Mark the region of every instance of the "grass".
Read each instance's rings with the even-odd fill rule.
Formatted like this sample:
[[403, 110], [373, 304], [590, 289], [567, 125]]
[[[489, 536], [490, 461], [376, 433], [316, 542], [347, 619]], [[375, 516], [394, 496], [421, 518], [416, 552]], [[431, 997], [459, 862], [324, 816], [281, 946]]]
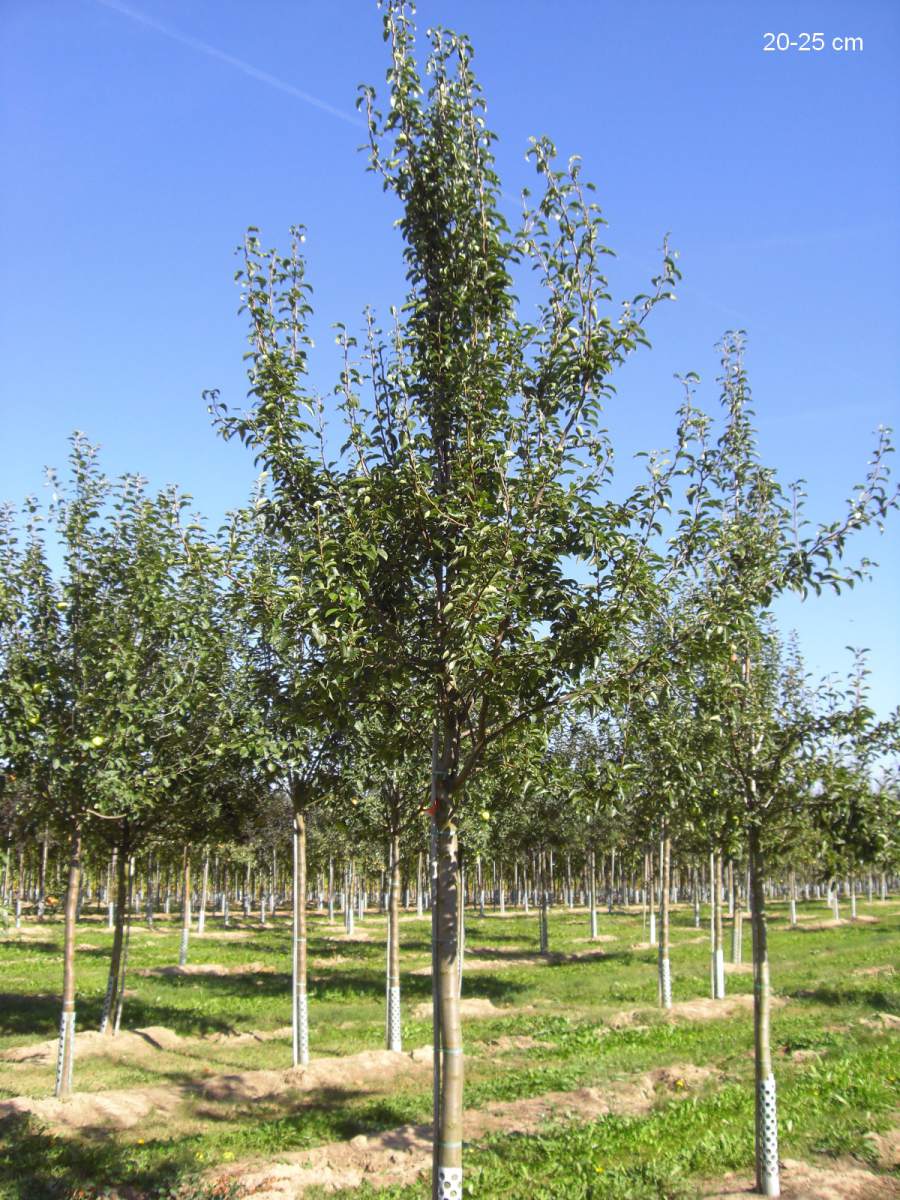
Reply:
[[[718, 1085], [684, 1102], [664, 1102], [643, 1118], [611, 1117], [530, 1137], [508, 1135], [467, 1151], [467, 1193], [478, 1197], [678, 1197], [692, 1195], [692, 1179], [752, 1163], [752, 1026], [748, 1018], [667, 1025], [657, 1019], [654, 950], [636, 948], [643, 939], [640, 913], [601, 916], [603, 960], [467, 970], [463, 995], [483, 997], [516, 1012], [497, 1019], [466, 1021], [467, 1107], [605, 1083], [656, 1067], [689, 1062], [716, 1068]], [[900, 1040], [877, 1016], [900, 1011], [898, 977], [860, 973], [899, 961], [900, 929], [896, 904], [859, 906], [878, 921], [801, 933], [787, 929], [784, 911], [775, 907], [770, 939], [775, 990], [790, 1001], [774, 1013], [782, 1147], [791, 1157], [871, 1155], [865, 1133], [886, 1127], [897, 1104]], [[390, 1080], [360, 1090], [280, 1095], [271, 1099], [213, 1104], [188, 1097], [173, 1117], [148, 1118], [141, 1126], [106, 1136], [54, 1136], [33, 1119], [11, 1119], [0, 1126], [0, 1196], [9, 1200], [68, 1200], [126, 1186], [147, 1197], [211, 1195], [196, 1172], [234, 1160], [271, 1156], [430, 1118], [430, 1081], [421, 1074], [390, 1087]], [[284, 917], [266, 928], [247, 923], [248, 940], [192, 939], [190, 962], [232, 965], [260, 962], [276, 969], [271, 973], [183, 978], [130, 975], [124, 1027], [167, 1026], [187, 1038], [240, 1030], [272, 1031], [289, 1023], [289, 932]], [[384, 919], [370, 915], [359, 927], [371, 940], [347, 943], [318, 915], [310, 920], [312, 1055], [347, 1054], [383, 1046]], [[55, 1034], [61, 966], [61, 925], [55, 921], [0, 941], [0, 1049], [49, 1038]], [[280, 1040], [236, 1044], [196, 1043], [131, 1059], [84, 1058], [76, 1063], [76, 1090], [93, 1091], [185, 1082], [205, 1074], [289, 1067], [290, 1043]], [[111, 937], [98, 918], [81, 923], [78, 955], [79, 1029], [97, 1028]], [[538, 948], [536, 916], [497, 917], [467, 918], [467, 948], [493, 959], [520, 958]], [[675, 1000], [708, 995], [708, 941], [699, 937], [688, 909], [677, 909], [672, 927]], [[405, 1008], [430, 998], [430, 977], [411, 973], [429, 962], [428, 922], [402, 922]], [[129, 962], [136, 969], [177, 962], [177, 917], [150, 933], [136, 925]], [[52, 1094], [54, 1068], [0, 1063], [0, 1097]], [[589, 949], [586, 913], [556, 910], [551, 916], [551, 948], [570, 953]], [[639, 1027], [610, 1032], [605, 1024], [612, 1012], [647, 1006]], [[409, 1048], [430, 1042], [430, 1022], [407, 1020], [403, 1031]], [[496, 1038], [522, 1034], [546, 1044], [497, 1054]], [[729, 993], [750, 991], [751, 977], [729, 976]], [[380, 1193], [384, 1199], [427, 1195], [421, 1187]], [[801, 907], [801, 916], [821, 920], [829, 915], [822, 904]], [[818, 1057], [794, 1058], [796, 1051], [814, 1051]]]

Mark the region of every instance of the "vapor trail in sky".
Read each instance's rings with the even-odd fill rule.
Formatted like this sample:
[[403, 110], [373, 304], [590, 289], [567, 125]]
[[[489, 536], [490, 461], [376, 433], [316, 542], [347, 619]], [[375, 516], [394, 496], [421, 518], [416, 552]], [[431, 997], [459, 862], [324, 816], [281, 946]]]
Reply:
[[361, 126], [363, 122], [360, 117], [339, 109], [301, 89], [205, 42], [166, 25], [117, 0], [96, 0], [97, 3], [189, 48], [232, 67], [255, 80], [304, 102], [338, 119], [355, 126]]

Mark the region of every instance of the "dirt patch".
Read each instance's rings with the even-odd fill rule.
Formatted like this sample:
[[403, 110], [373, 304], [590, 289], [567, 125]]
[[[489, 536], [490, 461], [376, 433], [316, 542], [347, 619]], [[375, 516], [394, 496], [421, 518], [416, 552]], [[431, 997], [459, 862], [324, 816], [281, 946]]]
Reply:
[[258, 931], [242, 930], [205, 930], [202, 934], [195, 931], [191, 932], [191, 937], [200, 937], [204, 939], [240, 941], [250, 940], [258, 936]]
[[193, 1099], [207, 1102], [242, 1103], [297, 1092], [308, 1092], [323, 1089], [353, 1092], [382, 1083], [401, 1074], [424, 1071], [431, 1064], [432, 1050], [429, 1045], [406, 1054], [389, 1051], [366, 1051], [352, 1055], [315, 1059], [306, 1067], [282, 1071], [260, 1070], [231, 1074], [212, 1075], [182, 1084], [92, 1093], [76, 1093], [65, 1100], [18, 1097], [0, 1103], [0, 1119], [13, 1113], [30, 1112], [60, 1132], [131, 1128], [149, 1116], [158, 1117], [172, 1114], [186, 1101]]
[[[504, 1008], [496, 1006], [489, 998], [461, 998], [460, 1003], [461, 1017], [478, 1018], [501, 1017], [522, 1012], [523, 1008]], [[430, 1019], [432, 1015], [432, 1001], [425, 1001], [415, 1006], [412, 1011], [413, 1019]]]
[[[182, 1052], [208, 1045], [237, 1045], [281, 1039], [292, 1036], [291, 1026], [268, 1031], [227, 1032], [222, 1031], [200, 1036], [185, 1037], [166, 1027], [153, 1026], [130, 1031], [122, 1031], [112, 1036], [93, 1031], [77, 1032], [76, 1037], [76, 1059], [99, 1057], [132, 1059], [136, 1056], [162, 1051]], [[55, 1038], [40, 1042], [17, 1046], [0, 1052], [0, 1061], [31, 1066], [48, 1066], [56, 1063], [58, 1042]]]
[[[753, 996], [748, 994], [739, 994], [720, 1000], [704, 998], [674, 1003], [670, 1010], [655, 1010], [666, 1020], [712, 1020], [729, 1018], [738, 1014], [753, 1012]], [[647, 1012], [647, 1008], [620, 1011], [607, 1020], [608, 1027], [616, 1030], [635, 1026], [637, 1018]], [[778, 997], [772, 997], [772, 1007], [782, 1005], [784, 1000]]]
[[803, 920], [802, 924], [791, 927], [802, 932], [813, 932], [851, 925], [878, 923], [880, 918], [868, 915], [860, 914], [853, 920], [842, 918], [833, 918], [825, 920], [815, 921]]
[[892, 1013], [884, 1012], [877, 1012], [873, 1018], [862, 1018], [860, 1023], [879, 1030], [889, 1029], [896, 1030], [900, 1029], [900, 1016]]
[[[780, 1170], [783, 1200], [889, 1200], [900, 1197], [900, 1181], [877, 1175], [850, 1163], [826, 1167], [815, 1166], [801, 1161], [785, 1159]], [[699, 1194], [709, 1200], [731, 1200], [735, 1197], [754, 1195], [752, 1182], [748, 1176], [729, 1175], [711, 1184]]]
[[[358, 1187], [364, 1182], [376, 1188], [411, 1183], [431, 1166], [430, 1126], [408, 1125], [370, 1137], [360, 1135], [347, 1142], [334, 1143], [311, 1150], [280, 1155], [278, 1161], [259, 1164], [236, 1164], [228, 1169], [227, 1176], [239, 1178], [257, 1200], [288, 1200], [302, 1195], [307, 1188], [322, 1187], [328, 1190]], [[549, 1123], [573, 1120], [588, 1122], [612, 1112], [625, 1115], [641, 1115], [649, 1112], [661, 1091], [674, 1096], [687, 1093], [714, 1073], [687, 1065], [667, 1068], [611, 1084], [603, 1089], [585, 1088], [570, 1092], [556, 1092], [512, 1102], [496, 1102], [464, 1114], [466, 1142], [501, 1133], [528, 1134], [546, 1130]]]
[[753, 968], [752, 963], [742, 963], [738, 964], [732, 963], [725, 963], [725, 972], [727, 975], [738, 974], [752, 974]]
[[[609, 954], [602, 950], [585, 951], [568, 954], [557, 952], [521, 954], [502, 958], [483, 957], [493, 948], [482, 948], [467, 952], [464, 962], [464, 972], [490, 969], [494, 970], [519, 967], [555, 966], [607, 958]], [[411, 970], [410, 975], [421, 976], [430, 976], [432, 971], [431, 964]], [[506, 953], [494, 949], [492, 953]]]
[[258, 962], [252, 962], [248, 964], [225, 965], [213, 963], [191, 964], [183, 966], [169, 966], [139, 969], [133, 973], [144, 977], [153, 976], [157, 977], [190, 976], [238, 976], [277, 973], [277, 968], [269, 964]]
[[539, 1048], [552, 1048], [552, 1043], [537, 1040], [527, 1035], [503, 1035], [484, 1044], [485, 1051], [504, 1053], [519, 1050], [527, 1050]]
[[894, 1170], [900, 1167], [900, 1129], [896, 1128], [883, 1134], [871, 1133], [865, 1135], [865, 1140], [871, 1143], [879, 1166], [885, 1169]]
[[852, 975], [861, 977], [872, 976], [893, 976], [895, 973], [894, 965], [889, 965], [866, 967], [868, 968], [858, 968], [852, 971]]

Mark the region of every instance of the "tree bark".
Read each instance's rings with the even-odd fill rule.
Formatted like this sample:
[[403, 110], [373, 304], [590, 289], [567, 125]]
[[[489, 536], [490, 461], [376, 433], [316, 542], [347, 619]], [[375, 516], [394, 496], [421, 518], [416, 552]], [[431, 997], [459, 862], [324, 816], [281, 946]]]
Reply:
[[756, 1176], [757, 1191], [768, 1197], [780, 1196], [778, 1150], [776, 1085], [772, 1067], [770, 1021], [771, 997], [764, 890], [764, 860], [757, 826], [751, 825], [749, 833], [749, 849], [751, 880], [754, 984], [754, 1036], [756, 1099], [755, 1110]]
[[55, 1091], [56, 1097], [65, 1097], [71, 1093], [75, 1048], [75, 954], [76, 914], [81, 877], [82, 830], [77, 824], [72, 834], [70, 855], [69, 876], [66, 900], [63, 965], [63, 989]]

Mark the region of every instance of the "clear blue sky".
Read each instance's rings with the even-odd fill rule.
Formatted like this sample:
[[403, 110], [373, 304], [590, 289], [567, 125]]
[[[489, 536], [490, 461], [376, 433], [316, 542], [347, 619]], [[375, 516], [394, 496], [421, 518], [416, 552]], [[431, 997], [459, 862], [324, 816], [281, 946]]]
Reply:
[[[326, 390], [335, 375], [330, 323], [355, 324], [366, 302], [384, 310], [404, 293], [394, 209], [356, 150], [365, 134], [353, 108], [358, 82], [382, 84], [387, 60], [373, 0], [0, 0], [0, 132], [5, 176], [0, 205], [2, 420], [0, 499], [40, 490], [44, 464], [63, 464], [69, 433], [77, 427], [102, 444], [108, 472], [141, 471], [154, 483], [179, 482], [213, 520], [244, 499], [253, 471], [244, 452], [214, 437], [199, 393], [210, 386], [238, 405], [245, 393], [232, 251], [249, 223], [279, 242], [293, 221], [306, 223], [318, 346], [313, 380]], [[672, 373], [698, 370], [706, 405], [716, 404], [717, 340], [726, 328], [744, 327], [764, 457], [789, 478], [808, 480], [811, 516], [832, 520], [851, 484], [861, 477], [877, 423], [897, 424], [900, 338], [896, 284], [900, 262], [900, 5], [894, 0], [794, 3], [646, 0], [628, 5], [597, 0], [423, 0], [419, 27], [440, 23], [465, 30], [473, 38], [506, 192], [513, 197], [531, 177], [523, 157], [529, 134], [550, 133], [563, 155], [580, 152], [610, 224], [613, 287], [620, 298], [640, 290], [655, 266], [662, 235], [670, 230], [685, 275], [678, 301], [657, 312], [650, 331], [655, 347], [627, 365], [609, 419], [624, 473], [634, 450], [667, 445], [680, 394]], [[781, 605], [783, 624], [798, 627], [811, 669], [822, 672], [847, 666], [846, 643], [872, 647], [874, 696], [883, 711], [898, 701], [897, 602], [900, 567], [896, 520], [883, 538], [861, 538], [858, 549], [881, 562], [875, 581], [847, 597]], [[826, 50], [764, 53], [763, 33], [823, 32]], [[864, 38], [862, 51], [830, 48], [837, 36]]]

